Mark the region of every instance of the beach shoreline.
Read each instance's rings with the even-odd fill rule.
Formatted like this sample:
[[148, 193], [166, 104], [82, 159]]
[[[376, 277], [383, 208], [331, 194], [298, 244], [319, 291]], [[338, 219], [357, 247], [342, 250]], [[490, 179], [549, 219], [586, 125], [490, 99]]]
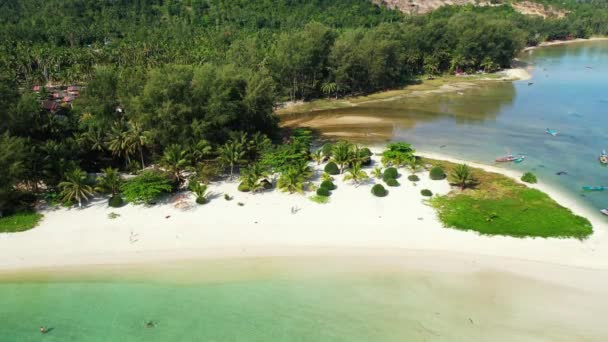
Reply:
[[[376, 198], [369, 193], [372, 184], [356, 186], [337, 179], [338, 188], [327, 205], [314, 203], [304, 196], [282, 193], [277, 190], [260, 194], [237, 193], [235, 182], [214, 183], [210, 187], [215, 197], [208, 205], [179, 209], [168, 202], [151, 207], [128, 205], [119, 209], [108, 208], [105, 200], [98, 200], [85, 209], [67, 208], [47, 210], [40, 226], [32, 230], [15, 234], [0, 234], [0, 247], [6, 255], [0, 261], [0, 273], [37, 269], [103, 265], [126, 265], [202, 259], [241, 258], [363, 254], [381, 254], [385, 249], [404, 253], [453, 254], [468, 255], [470, 260], [491, 257], [501, 260], [516, 260], [591, 269], [608, 270], [608, 239], [604, 233], [606, 228], [598, 214], [594, 215], [567, 195], [541, 183], [531, 186], [546, 192], [560, 204], [589, 219], [594, 226], [594, 234], [585, 241], [570, 239], [515, 238], [502, 236], [482, 236], [476, 233], [444, 228], [438, 219], [434, 208], [426, 205], [419, 193], [420, 189], [429, 188], [436, 194], [446, 194], [451, 190], [446, 181], [430, 181], [426, 173], [419, 173], [421, 180], [416, 187], [403, 178], [401, 187], [388, 189], [391, 193], [387, 198]], [[467, 161], [470, 166], [518, 179], [518, 172]], [[455, 162], [466, 162], [448, 156], [422, 152], [424, 157]], [[223, 192], [236, 197], [232, 202], [220, 197]], [[121, 216], [111, 221], [107, 216], [112, 211]], [[502, 269], [503, 263], [499, 261], [495, 268]]]
[[580, 38], [568, 40], [558, 40], [543, 42], [536, 46], [532, 46], [524, 48], [523, 52], [529, 51], [544, 47], [557, 46], [562, 45], [566, 45], [580, 43], [598, 41], [608, 41], [608, 37], [592, 37], [588, 38]]

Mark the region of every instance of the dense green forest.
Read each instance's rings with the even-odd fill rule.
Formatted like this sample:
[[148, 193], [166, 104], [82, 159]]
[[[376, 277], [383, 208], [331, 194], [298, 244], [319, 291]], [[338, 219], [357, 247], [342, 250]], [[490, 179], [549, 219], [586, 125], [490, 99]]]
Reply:
[[[606, 1], [562, 2], [571, 13], [563, 19], [527, 17], [507, 6], [489, 7], [445, 7], [423, 16], [409, 16], [374, 5], [365, 0], [16, 0], [0, 2], [0, 212], [8, 212], [31, 199], [31, 190], [67, 188], [60, 184], [80, 178], [79, 170], [94, 172], [110, 167], [134, 171], [151, 162], [165, 163], [167, 169], [189, 167], [205, 176], [263, 159], [278, 167], [301, 152], [300, 140], [272, 148], [268, 141], [282, 141], [273, 107], [281, 101], [365, 93], [399, 86], [423, 75], [456, 71], [490, 71], [509, 66], [516, 53], [526, 45], [533, 45], [545, 40], [608, 34], [608, 6]], [[50, 96], [44, 85], [85, 85], [75, 102], [50, 111], [41, 108], [41, 101]], [[42, 86], [38, 92], [31, 91], [36, 84]], [[180, 184], [179, 171], [173, 181]]]

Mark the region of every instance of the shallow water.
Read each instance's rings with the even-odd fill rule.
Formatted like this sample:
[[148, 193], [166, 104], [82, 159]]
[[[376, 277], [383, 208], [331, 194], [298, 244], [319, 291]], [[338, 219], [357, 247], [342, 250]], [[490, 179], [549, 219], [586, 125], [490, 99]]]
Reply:
[[[402, 268], [400, 259], [346, 258], [265, 258], [259, 259], [178, 263], [143, 267], [46, 272], [0, 276], [0, 341], [360, 341], [485, 340], [503, 341], [554, 340], [606, 340], [608, 330], [599, 321], [607, 297], [593, 299], [594, 294], [507, 274], [483, 270], [460, 273]], [[37, 330], [41, 324], [53, 329], [43, 337]], [[145, 328], [145, 321], [155, 321], [155, 328]]]
[[[522, 59], [533, 64], [533, 79], [528, 81], [506, 82], [491, 82], [466, 90], [386, 101], [373, 102], [354, 107], [303, 114], [311, 117], [326, 116], [355, 116], [383, 118], [382, 122], [351, 126], [335, 125], [324, 127], [321, 131], [355, 133], [388, 137], [392, 140], [406, 140], [422, 151], [441, 153], [465, 159], [492, 164], [495, 158], [509, 153], [524, 153], [528, 158], [521, 164], [500, 165], [518, 170], [535, 172], [545, 181], [561, 187], [595, 209], [608, 208], [608, 193], [583, 193], [580, 188], [585, 185], [608, 186], [608, 168], [599, 164], [598, 157], [602, 149], [608, 149], [608, 42], [600, 41], [548, 47], [524, 53]], [[544, 131], [547, 127], [562, 132], [556, 137], [552, 137]], [[558, 171], [566, 171], [567, 175], [557, 176]]]

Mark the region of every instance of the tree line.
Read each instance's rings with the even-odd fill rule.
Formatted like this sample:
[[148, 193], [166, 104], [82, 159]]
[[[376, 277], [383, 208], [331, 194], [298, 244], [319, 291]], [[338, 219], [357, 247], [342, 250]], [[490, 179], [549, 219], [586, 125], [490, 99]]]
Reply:
[[[44, 0], [17, 0], [0, 4], [0, 200], [0, 211], [9, 211], [30, 199], [29, 193], [42, 189], [55, 190], [67, 179], [82, 179], [82, 170], [90, 173], [109, 168], [135, 171], [162, 160], [169, 170], [169, 160], [195, 168], [204, 175], [235, 169], [245, 161], [261, 161], [279, 170], [294, 160], [301, 160], [302, 145], [298, 142], [273, 148], [269, 142], [281, 143], [284, 139], [273, 111], [275, 104], [287, 100], [345, 96], [399, 86], [425, 74], [438, 74], [449, 71], [489, 71], [508, 66], [521, 47], [545, 40], [608, 33], [608, 9], [600, 3], [572, 4], [571, 14], [562, 19], [544, 19], [522, 16], [509, 6], [489, 7], [444, 7], [427, 15], [410, 17], [372, 4], [366, 0], [282, 0], [278, 1], [166, 0]], [[64, 107], [52, 114], [40, 107], [40, 101], [47, 96], [43, 86], [39, 94], [31, 91], [33, 85], [78, 83], [87, 85], [72, 107]], [[273, 153], [259, 154], [258, 145]], [[173, 184], [181, 183], [176, 175]]]

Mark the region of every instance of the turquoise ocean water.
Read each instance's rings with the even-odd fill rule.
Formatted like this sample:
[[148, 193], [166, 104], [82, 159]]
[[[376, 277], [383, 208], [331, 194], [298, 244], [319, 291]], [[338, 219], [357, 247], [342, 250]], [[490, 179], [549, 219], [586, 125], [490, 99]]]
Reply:
[[[309, 258], [296, 258], [207, 261], [128, 267], [113, 270], [107, 267], [84, 270], [38, 272], [28, 275], [0, 276], [0, 340], [4, 342], [51, 341], [416, 341], [489, 340], [496, 341], [575, 340], [600, 340], [608, 335], [604, 325], [598, 323], [605, 297], [592, 302], [588, 294], [506, 274], [488, 272], [460, 273], [405, 270], [395, 267], [399, 260], [384, 261], [356, 258]], [[41, 324], [52, 330], [43, 336], [37, 331]], [[146, 321], [153, 321], [156, 327], [146, 328]]]

